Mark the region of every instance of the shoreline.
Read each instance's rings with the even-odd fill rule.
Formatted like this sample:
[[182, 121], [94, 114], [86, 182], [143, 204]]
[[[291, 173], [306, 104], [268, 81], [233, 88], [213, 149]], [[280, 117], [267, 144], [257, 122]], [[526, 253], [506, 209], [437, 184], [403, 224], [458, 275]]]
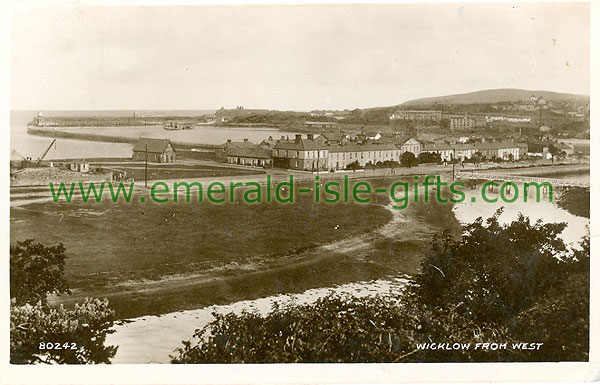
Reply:
[[[262, 315], [268, 314], [274, 304], [285, 304], [289, 303], [302, 304], [310, 304], [331, 293], [344, 296], [351, 296], [355, 298], [381, 296], [392, 299], [402, 294], [405, 285], [411, 280], [408, 276], [400, 275], [395, 277], [337, 285], [326, 287], [309, 289], [297, 294], [278, 294], [250, 300], [242, 300], [223, 305], [212, 305], [192, 310], [185, 310], [159, 315], [142, 316], [132, 319], [116, 321], [113, 327], [114, 333], [107, 336], [106, 344], [118, 346], [117, 352], [111, 363], [116, 364], [138, 364], [149, 363], [170, 364], [169, 356], [178, 348], [182, 346], [181, 341], [186, 340], [192, 340], [195, 330], [200, 329], [214, 320], [213, 312], [221, 314], [233, 313], [238, 315], [245, 311], [251, 312], [255, 311]], [[139, 349], [141, 340], [150, 341], [152, 346], [145, 345], [146, 349]], [[148, 334], [160, 338], [147, 339]]]
[[[76, 133], [63, 131], [52, 128], [28, 128], [27, 133], [31, 135], [46, 137], [72, 139], [90, 141], [94, 141], [112, 143], [121, 143], [134, 144], [139, 140], [137, 138], [122, 136], [106, 135], [83, 133]], [[174, 141], [170, 140], [172, 144], [182, 149], [199, 149], [212, 150], [216, 149], [219, 145], [209, 144]]]

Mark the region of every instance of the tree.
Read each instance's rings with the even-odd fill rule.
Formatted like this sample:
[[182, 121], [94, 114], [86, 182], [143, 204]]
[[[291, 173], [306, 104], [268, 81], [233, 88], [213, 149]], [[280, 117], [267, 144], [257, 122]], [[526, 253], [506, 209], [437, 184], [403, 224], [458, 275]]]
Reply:
[[578, 163], [581, 163], [581, 161], [585, 156], [582, 151], [578, 151], [574, 153], [574, 157], [578, 160]]
[[86, 299], [83, 304], [76, 304], [73, 310], [67, 310], [63, 306], [55, 307], [48, 305], [48, 294], [70, 294], [64, 271], [66, 255], [64, 246], [60, 244], [47, 247], [30, 239], [22, 242], [18, 242], [10, 248], [10, 279], [11, 313], [10, 351], [11, 363], [20, 364], [43, 363], [109, 363], [111, 358], [116, 354], [117, 347], [104, 345], [107, 334], [115, 332], [111, 330], [114, 319], [114, 311], [108, 309], [108, 300]]
[[351, 163], [346, 166], [346, 170], [355, 170], [360, 168], [360, 165], [357, 159], [356, 161], [355, 161]]
[[531, 223], [529, 219], [521, 215], [516, 221], [504, 226], [500, 225], [498, 219], [502, 212], [501, 208], [484, 223], [481, 218], [463, 228], [463, 235], [459, 240], [446, 233], [434, 240], [432, 251], [425, 258], [422, 265], [422, 272], [417, 279], [422, 297], [426, 303], [440, 306], [454, 304], [465, 317], [482, 322], [502, 322], [531, 305], [539, 295], [543, 293], [559, 279], [561, 266], [556, 257], [566, 252], [566, 246], [558, 235], [567, 225], [563, 223], [553, 224]]
[[482, 162], [484, 158], [483, 154], [481, 152], [477, 151], [478, 152], [474, 153], [471, 159], [472, 159], [473, 163], [477, 164], [476, 165]]
[[63, 307], [52, 307], [44, 306], [41, 301], [34, 305], [27, 304], [19, 306], [13, 298], [11, 305], [10, 330], [11, 335], [10, 348], [11, 363], [16, 364], [51, 363], [66, 364], [101, 363], [110, 363], [110, 359], [116, 354], [117, 346], [104, 346], [107, 335], [114, 332], [111, 328], [114, 320], [114, 311], [108, 308], [108, 300], [86, 299], [83, 304], [76, 304], [74, 310], [68, 310]]
[[401, 165], [405, 167], [410, 167], [418, 165], [418, 163], [417, 159], [413, 153], [407, 151], [402, 154], [400, 160]]
[[418, 163], [433, 163], [437, 164], [441, 163], [441, 158], [440, 154], [432, 152], [421, 152], [417, 157]]
[[548, 151], [550, 152], [551, 156], [552, 164], [554, 164], [554, 159], [560, 155], [561, 150], [557, 148], [554, 144], [550, 144], [549, 148], [548, 146]]
[[[260, 362], [451, 362], [588, 360], [589, 314], [589, 238], [584, 239], [579, 250], [570, 253], [557, 235], [564, 229], [564, 224], [531, 223], [529, 219], [522, 216], [507, 225], [501, 225], [498, 220], [501, 210], [484, 222], [481, 218], [463, 227], [463, 234], [459, 239], [446, 231], [434, 239], [431, 252], [423, 259], [421, 273], [400, 293], [390, 298], [358, 298], [329, 295], [312, 304], [300, 305], [289, 303], [281, 306], [276, 304], [265, 317], [256, 312], [236, 314], [214, 314], [215, 321], [196, 331], [193, 340], [185, 341], [172, 358], [173, 363]], [[507, 348], [494, 351], [468, 349], [447, 351], [423, 348], [423, 343], [440, 341], [471, 343], [498, 341], [507, 343]], [[526, 351], [511, 348], [511, 342], [547, 342], [545, 349]]]
[[47, 295], [52, 293], [57, 294], [70, 293], [65, 278], [64, 270], [66, 257], [64, 245], [60, 244], [50, 247], [46, 247], [39, 243], [35, 243], [31, 238], [22, 242], [18, 242], [10, 248], [10, 296], [15, 299], [17, 305], [28, 303], [34, 304], [40, 301], [45, 304], [47, 300]]

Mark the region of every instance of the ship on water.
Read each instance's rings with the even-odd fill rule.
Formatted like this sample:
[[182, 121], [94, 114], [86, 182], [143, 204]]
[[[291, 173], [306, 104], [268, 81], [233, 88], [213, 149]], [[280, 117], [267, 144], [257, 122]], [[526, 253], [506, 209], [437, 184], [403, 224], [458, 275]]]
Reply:
[[167, 130], [187, 130], [192, 129], [192, 126], [188, 124], [183, 124], [176, 122], [170, 121], [164, 125], [164, 129]]

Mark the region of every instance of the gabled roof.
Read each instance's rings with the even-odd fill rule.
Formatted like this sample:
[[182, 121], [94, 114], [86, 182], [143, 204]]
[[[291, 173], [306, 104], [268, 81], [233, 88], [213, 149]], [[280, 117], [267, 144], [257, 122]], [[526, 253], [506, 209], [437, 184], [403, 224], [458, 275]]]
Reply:
[[402, 146], [406, 144], [410, 141], [413, 141], [419, 144], [421, 144], [417, 139], [413, 138], [407, 138], [407, 139], [402, 141], [399, 145]]
[[148, 153], [160, 153], [160, 154], [164, 153], [170, 143], [171, 142], [167, 139], [142, 138], [140, 138], [133, 148], [133, 151], [141, 152], [145, 152], [147, 147]]
[[345, 133], [339, 132], [332, 131], [330, 132], [322, 132], [319, 137], [322, 137], [328, 141], [341, 141], [346, 138], [345, 137]]

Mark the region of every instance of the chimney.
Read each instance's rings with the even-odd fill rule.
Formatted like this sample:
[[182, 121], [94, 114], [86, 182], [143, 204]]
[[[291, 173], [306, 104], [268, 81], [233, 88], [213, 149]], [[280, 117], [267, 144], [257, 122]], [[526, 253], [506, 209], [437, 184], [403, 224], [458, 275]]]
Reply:
[[301, 134], [296, 134], [295, 137], [295, 142], [299, 142], [301, 139]]
[[248, 139], [246, 138], [242, 140], [245, 142], [248, 142]]
[[307, 138], [310, 140], [313, 140], [314, 137], [312, 133], [308, 133], [310, 134], [307, 134]]

